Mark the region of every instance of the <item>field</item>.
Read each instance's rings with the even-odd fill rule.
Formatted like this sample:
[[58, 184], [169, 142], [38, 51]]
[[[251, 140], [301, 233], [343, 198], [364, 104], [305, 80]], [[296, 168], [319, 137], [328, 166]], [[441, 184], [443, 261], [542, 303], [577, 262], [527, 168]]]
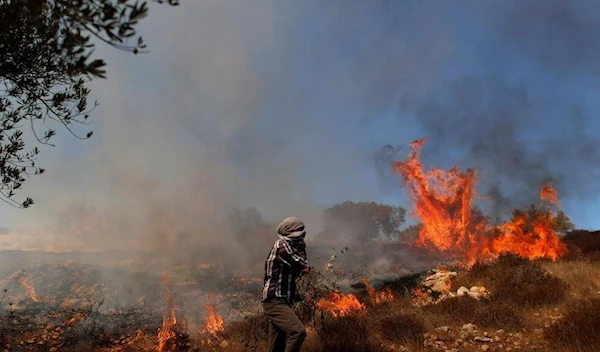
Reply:
[[[298, 283], [309, 299], [295, 306], [307, 327], [308, 335], [303, 350], [308, 352], [317, 351], [593, 351], [600, 342], [600, 233], [574, 231], [562, 239], [569, 247], [569, 254], [555, 261], [546, 259], [532, 260], [506, 254], [486, 264], [479, 263], [468, 268], [437, 262], [401, 246], [387, 246], [403, 254], [366, 269], [344, 269], [352, 260], [382, 252], [381, 246], [363, 247], [361, 254], [349, 252], [333, 258], [322, 258], [314, 273]], [[259, 309], [260, 276], [243, 276], [220, 263], [168, 264], [153, 263], [153, 270], [140, 271], [136, 263], [125, 254], [111, 253], [112, 262], [101, 261], [106, 255], [59, 254], [15, 252], [5, 252], [0, 255], [4, 271], [0, 338], [5, 351], [266, 351], [266, 322]]]

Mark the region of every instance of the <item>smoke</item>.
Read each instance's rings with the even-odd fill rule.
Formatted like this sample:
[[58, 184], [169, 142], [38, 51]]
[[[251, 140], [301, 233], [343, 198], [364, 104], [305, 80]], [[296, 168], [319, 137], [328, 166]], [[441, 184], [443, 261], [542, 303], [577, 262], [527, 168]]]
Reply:
[[[376, 181], [363, 175], [372, 171], [373, 139], [365, 133], [356, 133], [356, 129], [369, 129], [373, 121], [392, 105], [402, 81], [421, 91], [438, 73], [436, 67], [454, 50], [444, 38], [453, 32], [443, 17], [426, 20], [447, 30], [424, 31], [408, 38], [404, 32], [424, 22], [412, 15], [424, 16], [429, 10], [415, 3], [407, 3], [410, 14], [391, 2], [376, 4], [307, 1], [290, 3], [264, 0], [249, 4], [233, 1], [185, 3], [178, 8], [154, 7], [140, 29], [152, 53], [135, 57], [100, 44], [96, 53], [108, 61], [108, 80], [94, 82], [92, 92], [100, 104], [93, 116], [94, 138], [83, 143], [64, 133], [56, 141], [56, 149], [45, 150], [38, 163], [47, 169], [46, 175], [29, 180], [24, 191], [37, 202], [29, 211], [10, 211], [11, 226], [32, 228], [40, 240], [32, 248], [60, 250], [157, 250], [173, 263], [189, 258], [204, 261], [192, 248], [219, 248], [230, 258], [242, 261], [260, 257], [253, 265], [261, 269], [268, 247], [247, 246], [248, 238], [240, 240], [238, 224], [231, 223], [229, 216], [237, 208], [257, 207], [268, 224], [275, 224], [288, 215], [298, 216], [306, 222], [309, 239], [320, 231], [320, 214], [323, 208], [346, 199], [371, 200], [380, 192]], [[189, 247], [176, 246], [182, 235]], [[248, 229], [248, 236], [256, 236], [256, 242], [264, 239]], [[264, 235], [272, 241], [276, 233], [268, 232]]]
[[600, 6], [592, 1], [570, 2], [554, 1], [542, 2], [530, 1], [482, 3], [465, 10], [464, 37], [455, 39], [457, 44], [465, 52], [476, 49], [478, 55], [456, 64], [449, 75], [442, 77], [427, 92], [416, 94], [407, 88], [399, 100], [400, 117], [415, 116], [422, 130], [422, 136], [429, 139], [424, 152], [426, 164], [444, 167], [459, 164], [464, 168], [475, 167], [480, 175], [480, 192], [492, 201], [486, 203], [492, 216], [502, 216], [502, 211], [531, 204], [539, 198], [539, 189], [543, 182], [552, 181], [563, 199], [585, 201], [598, 192], [599, 161], [598, 139], [593, 132], [598, 125], [588, 100], [597, 93], [598, 56], [600, 52], [600, 42], [594, 34], [600, 26], [600, 21], [591, 15]]
[[[248, 247], [229, 217], [235, 208], [257, 207], [267, 223], [273, 224], [292, 214], [305, 220], [309, 239], [321, 229], [319, 214], [323, 208], [344, 200], [374, 200], [402, 190], [380, 186], [373, 163], [383, 166], [396, 152], [391, 147], [384, 156], [373, 158], [373, 152], [383, 145], [406, 145], [413, 139], [428, 137], [425, 160], [437, 165], [461, 163], [481, 170], [483, 193], [493, 197], [498, 209], [534, 199], [542, 181], [554, 181], [561, 196], [584, 198], [596, 190], [598, 154], [585, 92], [594, 90], [598, 46], [593, 34], [598, 25], [592, 2], [502, 2], [492, 3], [396, 1], [317, 1], [285, 2], [262, 0], [249, 3], [233, 1], [189, 2], [177, 8], [154, 7], [140, 28], [152, 53], [134, 57], [99, 44], [97, 53], [109, 62], [109, 79], [93, 83], [93, 93], [100, 103], [93, 117], [94, 138], [84, 143], [62, 133], [55, 149], [46, 149], [38, 164], [47, 168], [47, 175], [30, 179], [24, 189], [37, 203], [28, 211], [5, 210], [11, 226], [37, 228], [42, 248], [62, 241], [64, 249], [98, 250], [102, 249], [159, 250], [168, 260], [203, 259], [190, 248], [225, 248], [226, 257], [247, 260], [263, 256], [268, 248]], [[183, 233], [188, 247], [175, 246]], [[87, 226], [86, 236], [76, 232]], [[400, 117], [390, 121], [390, 113]]]

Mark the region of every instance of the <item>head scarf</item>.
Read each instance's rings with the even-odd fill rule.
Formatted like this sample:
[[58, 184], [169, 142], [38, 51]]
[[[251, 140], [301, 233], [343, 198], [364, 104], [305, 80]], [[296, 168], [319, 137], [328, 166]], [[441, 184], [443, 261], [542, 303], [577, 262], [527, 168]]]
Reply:
[[277, 228], [278, 235], [282, 238], [289, 241], [303, 241], [306, 234], [305, 227], [304, 223], [299, 219], [295, 217], [288, 217], [279, 224]]

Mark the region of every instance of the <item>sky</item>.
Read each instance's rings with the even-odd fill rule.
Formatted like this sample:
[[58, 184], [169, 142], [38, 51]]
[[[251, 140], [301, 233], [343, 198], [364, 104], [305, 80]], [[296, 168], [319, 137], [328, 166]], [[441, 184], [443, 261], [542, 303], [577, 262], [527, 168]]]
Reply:
[[[446, 168], [457, 164], [478, 169], [480, 180], [478, 192], [489, 197], [488, 207], [492, 214], [536, 201], [541, 183], [551, 180], [557, 189], [564, 209], [580, 229], [598, 229], [600, 151], [598, 147], [600, 51], [598, 2], [594, 1], [391, 1], [365, 1], [195, 0], [174, 8], [154, 4], [138, 28], [152, 52], [136, 56], [99, 44], [96, 54], [108, 61], [108, 78], [92, 83], [92, 98], [100, 104], [92, 114], [93, 122], [79, 131], [95, 130], [92, 140], [80, 141], [59, 130], [55, 148], [44, 148], [38, 164], [46, 168], [46, 175], [29, 179], [20, 195], [33, 197], [37, 204], [25, 211], [4, 206], [0, 220], [7, 227], [50, 232], [55, 240], [64, 234], [54, 228], [59, 218], [78, 223], [80, 206], [96, 207], [109, 227], [87, 242], [89, 247], [117, 245], [146, 233], [161, 232], [169, 223], [203, 233], [201, 241], [220, 241], [224, 230], [220, 219], [234, 207], [258, 206], [266, 220], [277, 221], [291, 215], [301, 217], [316, 233], [322, 208], [347, 199], [377, 201], [412, 208], [396, 175], [391, 174], [390, 161], [405, 157], [411, 140], [428, 138], [422, 156], [428, 166]], [[385, 145], [400, 149], [397, 153], [383, 153]]]

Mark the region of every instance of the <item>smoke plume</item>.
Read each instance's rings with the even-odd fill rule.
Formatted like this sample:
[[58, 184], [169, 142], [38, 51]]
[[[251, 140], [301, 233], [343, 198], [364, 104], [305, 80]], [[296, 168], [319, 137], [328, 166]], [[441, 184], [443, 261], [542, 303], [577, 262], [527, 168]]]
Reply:
[[[306, 220], [310, 237], [320, 230], [319, 215], [323, 207], [345, 200], [375, 200], [401, 189], [379, 186], [372, 153], [383, 145], [406, 145], [413, 139], [428, 137], [424, 160], [441, 165], [458, 163], [480, 169], [483, 193], [492, 197], [499, 208], [530, 201], [543, 181], [553, 181], [561, 196], [583, 198], [596, 190], [598, 155], [586, 94], [595, 94], [599, 46], [594, 34], [599, 26], [595, 2], [509, 1], [491, 3], [394, 1], [357, 2], [319, 1], [284, 2], [263, 0], [250, 2], [232, 1], [186, 3], [175, 9], [155, 7], [141, 29], [152, 53], [136, 57], [100, 45], [97, 53], [109, 62], [109, 78], [93, 84], [93, 95], [101, 102], [94, 114], [94, 138], [83, 143], [64, 133], [54, 149], [47, 149], [39, 162], [49, 173], [31, 180], [24, 189], [37, 203], [28, 211], [6, 210], [5, 217], [12, 227], [35, 227], [40, 232], [77, 249], [159, 249], [173, 258], [182, 258], [172, 239], [184, 236], [191, 246], [226, 246], [245, 256], [248, 248], [237, 234], [243, 231], [227, 217], [236, 209], [256, 206], [270, 224], [292, 214]], [[257, 248], [255, 255], [261, 258], [266, 254]], [[86, 236], [76, 235], [84, 227]]]

